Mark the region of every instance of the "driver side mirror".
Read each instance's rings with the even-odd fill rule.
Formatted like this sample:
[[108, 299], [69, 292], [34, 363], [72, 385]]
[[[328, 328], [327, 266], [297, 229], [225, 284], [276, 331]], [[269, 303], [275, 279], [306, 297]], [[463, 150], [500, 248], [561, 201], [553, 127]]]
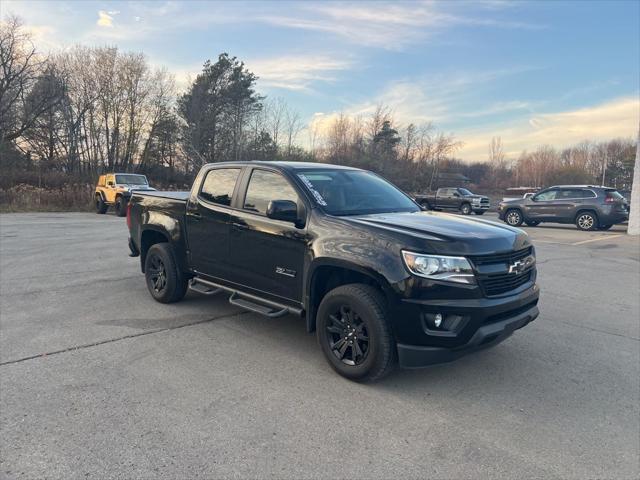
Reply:
[[115, 185], [114, 182], [110, 181], [108, 183], [107, 181], [107, 186], [112, 187]]
[[298, 211], [298, 207], [296, 203], [290, 200], [273, 200], [269, 202], [266, 213], [267, 217], [272, 219], [285, 221], [294, 223], [297, 225], [299, 222]]
[[452, 196], [456, 197], [460, 197], [460, 194], [456, 192], [452, 194], [454, 195]]

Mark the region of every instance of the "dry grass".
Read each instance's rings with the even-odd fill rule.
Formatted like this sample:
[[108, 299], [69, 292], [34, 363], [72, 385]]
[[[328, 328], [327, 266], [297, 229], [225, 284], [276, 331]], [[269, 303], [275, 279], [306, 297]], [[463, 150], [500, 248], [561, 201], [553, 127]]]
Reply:
[[20, 184], [4, 189], [0, 189], [0, 212], [28, 212], [51, 211], [89, 211], [93, 209], [93, 200], [94, 186], [87, 184], [66, 184], [56, 188], [45, 188], [24, 184]]

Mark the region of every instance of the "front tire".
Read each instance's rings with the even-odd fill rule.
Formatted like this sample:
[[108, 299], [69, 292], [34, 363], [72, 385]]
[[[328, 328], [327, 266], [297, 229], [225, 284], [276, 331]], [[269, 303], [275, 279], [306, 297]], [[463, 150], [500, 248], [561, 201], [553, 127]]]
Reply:
[[104, 214], [106, 213], [108, 209], [108, 205], [104, 202], [101, 195], [96, 195], [95, 198], [95, 203], [96, 213], [99, 214]]
[[505, 214], [505, 223], [511, 226], [516, 227], [522, 225], [524, 219], [520, 211], [516, 209], [509, 209]]
[[467, 203], [463, 203], [460, 207], [460, 213], [464, 215], [470, 215], [472, 211], [471, 206], [471, 205]]
[[161, 303], [171, 303], [179, 301], [185, 296], [188, 286], [188, 279], [180, 269], [177, 262], [173, 248], [169, 243], [159, 243], [152, 246], [147, 253], [145, 260], [145, 276], [148, 289], [154, 299]]
[[317, 315], [317, 337], [326, 359], [335, 371], [346, 378], [360, 382], [371, 382], [379, 380], [393, 370], [396, 362], [396, 347], [387, 318], [387, 309], [386, 302], [381, 292], [372, 286], [363, 284], [350, 284], [335, 288], [325, 295], [320, 304]]
[[116, 200], [115, 207], [115, 212], [118, 217], [122, 217], [126, 216], [127, 204], [127, 200], [122, 197], [118, 197]]
[[605, 231], [610, 229], [613, 225], [611, 224], [607, 225], [602, 225], [598, 227], [598, 230]]
[[525, 222], [527, 226], [534, 227], [538, 226], [541, 223], [538, 221], [527, 221]]
[[594, 213], [590, 212], [580, 212], [576, 218], [575, 223], [578, 229], [584, 231], [592, 231], [598, 229], [599, 223], [597, 217]]

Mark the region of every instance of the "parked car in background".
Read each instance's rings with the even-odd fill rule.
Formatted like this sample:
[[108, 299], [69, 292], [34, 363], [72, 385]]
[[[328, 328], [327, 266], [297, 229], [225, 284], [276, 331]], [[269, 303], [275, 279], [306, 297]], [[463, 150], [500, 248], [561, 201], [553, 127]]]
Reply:
[[319, 343], [328, 363], [340, 374], [352, 380], [371, 381], [383, 377], [396, 363], [409, 368], [451, 361], [465, 354], [495, 345], [538, 317], [535, 250], [526, 232], [497, 223], [423, 211], [411, 198], [379, 176], [360, 169], [318, 163], [256, 162], [211, 163], [202, 167], [190, 192], [134, 192], [128, 207], [129, 245], [132, 256], [139, 256], [149, 292], [159, 302], [167, 303], [182, 300], [188, 288], [203, 294], [230, 293], [229, 303], [272, 318], [292, 313], [305, 320], [308, 333], [316, 330]]
[[120, 173], [113, 173], [100, 176], [96, 187], [95, 196], [95, 205], [97, 214], [105, 214], [110, 206], [114, 206], [115, 214], [122, 217], [126, 215], [126, 207], [132, 192], [136, 190], [149, 191], [154, 191], [155, 189], [149, 186], [146, 176], [138, 174]]
[[524, 223], [530, 226], [535, 226], [542, 222], [573, 223], [581, 230], [606, 230], [615, 224], [624, 222], [628, 220], [629, 210], [628, 202], [616, 189], [602, 186], [582, 185], [563, 185], [550, 187], [526, 198], [501, 202], [498, 207], [499, 218], [512, 226], [519, 226]]
[[421, 205], [431, 210], [448, 210], [457, 211], [466, 215], [473, 213], [480, 215], [484, 214], [490, 207], [490, 201], [488, 197], [474, 194], [465, 188], [457, 187], [438, 188], [435, 194], [419, 195], [415, 196], [415, 200]]

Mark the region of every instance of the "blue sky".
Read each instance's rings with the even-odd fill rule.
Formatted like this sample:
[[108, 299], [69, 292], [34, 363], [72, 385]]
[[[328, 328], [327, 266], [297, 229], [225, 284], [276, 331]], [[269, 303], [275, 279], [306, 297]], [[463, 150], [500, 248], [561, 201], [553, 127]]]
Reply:
[[13, 12], [22, 17], [44, 50], [64, 49], [74, 44], [117, 45], [124, 50], [144, 51], [153, 65], [165, 66], [177, 76], [178, 85], [185, 85], [189, 75], [194, 76], [207, 58], [215, 59], [220, 51], [235, 55], [260, 77], [258, 90], [271, 97], [283, 97], [309, 121], [321, 127], [337, 114], [366, 115], [382, 102], [391, 108], [399, 124], [433, 122], [438, 128], [455, 134], [464, 144], [458, 155], [466, 160], [485, 160], [492, 135], [500, 136], [510, 157], [544, 143], [559, 147], [590, 139], [637, 136], [640, 117], [640, 1], [569, 2], [537, 1], [508, 2], [503, 0], [427, 2], [123, 2], [111, 1], [89, 2], [18, 2], [2, 0], [2, 14]]

